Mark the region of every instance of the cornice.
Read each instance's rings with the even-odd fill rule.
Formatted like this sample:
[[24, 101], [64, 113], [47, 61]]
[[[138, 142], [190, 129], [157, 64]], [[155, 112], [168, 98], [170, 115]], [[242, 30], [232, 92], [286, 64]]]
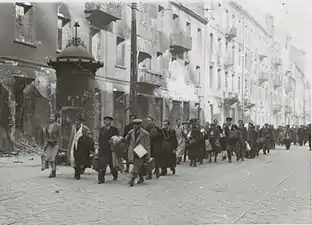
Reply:
[[200, 22], [206, 25], [208, 23], [208, 19], [200, 15], [186, 6], [187, 5], [184, 5], [178, 1], [171, 1], [169, 2], [178, 8], [194, 18]]

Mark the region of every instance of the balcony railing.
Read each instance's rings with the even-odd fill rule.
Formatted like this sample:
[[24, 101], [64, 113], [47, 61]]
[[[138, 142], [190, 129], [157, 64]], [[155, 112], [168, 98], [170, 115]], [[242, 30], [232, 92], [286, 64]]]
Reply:
[[273, 62], [274, 66], [276, 67], [282, 65], [282, 59], [279, 57], [278, 57], [274, 59]]
[[276, 104], [276, 103], [272, 105], [272, 109], [274, 113], [280, 112], [282, 107], [281, 104]]
[[136, 81], [140, 84], [145, 84], [156, 87], [164, 86], [165, 82], [164, 78], [162, 74], [151, 71], [147, 69], [139, 69], [138, 72], [138, 81]]
[[239, 100], [238, 95], [237, 93], [229, 92], [228, 94], [224, 99], [224, 103], [227, 105], [232, 105], [238, 102]]
[[286, 93], [292, 92], [293, 91], [293, 87], [289, 85], [287, 85], [285, 89]]
[[237, 32], [238, 34], [237, 29], [237, 28], [233, 26], [227, 30], [229, 31], [227, 32], [226, 33], [226, 37], [227, 41], [231, 41], [232, 39], [237, 37]]
[[192, 48], [192, 38], [183, 34], [182, 32], [175, 34], [171, 34], [170, 37], [170, 45], [171, 51], [176, 52], [182, 53], [183, 52], [190, 51]]
[[85, 4], [85, 12], [87, 15], [87, 19], [93, 24], [99, 27], [104, 26], [109, 24], [113, 21], [116, 21], [121, 19], [122, 12], [121, 9], [121, 4], [119, 3], [109, 2], [105, 3], [95, 2], [88, 2], [86, 3]]
[[285, 109], [285, 113], [290, 114], [292, 112], [292, 108], [288, 106], [286, 106]]
[[273, 81], [273, 85], [274, 89], [281, 87], [283, 82], [282, 79], [278, 78], [274, 78]]
[[234, 61], [232, 57], [233, 56], [227, 56], [224, 61], [224, 68], [227, 69], [234, 65]]
[[259, 76], [258, 79], [258, 84], [261, 85], [265, 82], [267, 82], [269, 79], [268, 73], [264, 71], [262, 71]]

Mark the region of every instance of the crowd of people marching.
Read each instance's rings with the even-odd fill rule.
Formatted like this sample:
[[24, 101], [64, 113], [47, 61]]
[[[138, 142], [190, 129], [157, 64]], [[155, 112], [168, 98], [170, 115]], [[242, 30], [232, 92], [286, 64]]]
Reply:
[[[166, 119], [160, 128], [156, 125], [152, 117], [147, 118], [146, 124], [135, 116], [131, 114], [130, 122], [125, 128], [123, 134], [119, 134], [118, 129], [113, 124], [114, 118], [108, 116], [104, 117], [104, 126], [100, 129], [98, 140], [93, 139], [89, 128], [85, 125], [82, 116], [78, 117], [72, 127], [72, 132], [69, 142], [67, 158], [71, 165], [75, 170], [74, 178], [79, 180], [85, 169], [91, 167], [98, 172], [98, 184], [105, 183], [106, 170], [109, 166], [114, 181], [118, 179], [118, 173], [129, 173], [131, 164], [132, 168], [129, 185], [132, 186], [153, 178], [153, 173], [157, 178], [167, 175], [169, 169], [175, 175], [177, 165], [188, 159], [191, 167], [195, 167], [206, 159], [210, 162], [217, 162], [219, 153], [222, 159], [231, 162], [234, 155], [237, 161], [258, 157], [261, 149], [266, 156], [277, 145], [285, 145], [289, 151], [291, 143], [305, 145], [307, 141], [311, 152], [311, 125], [291, 128], [288, 126], [275, 128], [267, 123], [263, 127], [249, 123], [247, 127], [241, 119], [238, 125], [232, 123], [232, 118], [228, 117], [221, 127], [216, 119], [211, 123], [206, 123], [204, 127], [200, 125], [199, 120], [195, 119], [185, 122], [178, 119], [175, 128], [170, 128], [170, 122]], [[45, 137], [45, 143], [42, 158], [42, 170], [51, 168], [50, 178], [56, 177], [56, 157], [59, 149], [60, 127], [57, 116], [51, 116], [49, 125], [44, 129]], [[95, 149], [95, 140], [99, 148]]]

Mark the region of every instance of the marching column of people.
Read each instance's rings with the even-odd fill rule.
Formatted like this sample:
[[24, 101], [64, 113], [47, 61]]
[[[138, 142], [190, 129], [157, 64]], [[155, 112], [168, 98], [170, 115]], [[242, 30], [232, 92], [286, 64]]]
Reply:
[[[161, 128], [157, 126], [152, 117], [148, 117], [145, 124], [134, 115], [130, 115], [130, 124], [125, 126], [123, 136], [119, 135], [118, 129], [113, 124], [114, 118], [110, 116], [104, 116], [104, 126], [100, 128], [98, 140], [99, 147], [95, 150], [95, 144], [90, 129], [84, 123], [83, 117], [79, 116], [73, 125], [69, 141], [67, 158], [74, 170], [74, 178], [79, 180], [86, 169], [91, 167], [98, 172], [98, 184], [105, 184], [105, 177], [108, 166], [115, 182], [118, 178], [118, 173], [129, 173], [132, 164], [131, 175], [129, 181], [129, 186], [142, 183], [152, 178], [154, 172], [157, 178], [168, 175], [168, 168], [175, 176], [177, 165], [180, 165], [187, 156], [191, 167], [195, 167], [206, 159], [211, 163], [213, 158], [214, 162], [218, 162], [218, 155], [221, 154], [222, 161], [227, 159], [230, 164], [234, 155], [237, 161], [258, 157], [261, 149], [266, 156], [276, 145], [284, 145], [288, 151], [292, 143], [302, 146], [308, 143], [311, 152], [311, 124], [297, 128], [288, 126], [284, 127], [280, 126], [276, 129], [272, 125], [266, 124], [262, 127], [249, 122], [247, 128], [241, 119], [238, 126], [232, 123], [232, 118], [228, 117], [221, 128], [216, 119], [210, 125], [207, 121], [205, 127], [201, 127], [199, 119], [192, 119], [188, 122], [177, 119], [175, 129], [171, 129], [169, 120], [164, 120]], [[55, 160], [60, 140], [60, 126], [56, 120], [57, 116], [52, 116], [49, 125], [43, 131], [45, 139], [44, 150], [42, 156], [42, 171], [51, 166], [50, 178], [56, 177], [56, 165]], [[124, 171], [124, 160], [127, 168]]]

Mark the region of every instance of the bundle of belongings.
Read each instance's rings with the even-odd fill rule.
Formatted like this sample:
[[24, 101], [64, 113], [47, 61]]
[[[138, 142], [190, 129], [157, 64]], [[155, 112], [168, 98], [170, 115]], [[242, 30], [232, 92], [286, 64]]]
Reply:
[[123, 172], [124, 168], [123, 159], [125, 151], [126, 153], [127, 144], [125, 140], [122, 136], [112, 136], [111, 138], [112, 144], [111, 142], [112, 157], [113, 165], [117, 170], [118, 171]]

